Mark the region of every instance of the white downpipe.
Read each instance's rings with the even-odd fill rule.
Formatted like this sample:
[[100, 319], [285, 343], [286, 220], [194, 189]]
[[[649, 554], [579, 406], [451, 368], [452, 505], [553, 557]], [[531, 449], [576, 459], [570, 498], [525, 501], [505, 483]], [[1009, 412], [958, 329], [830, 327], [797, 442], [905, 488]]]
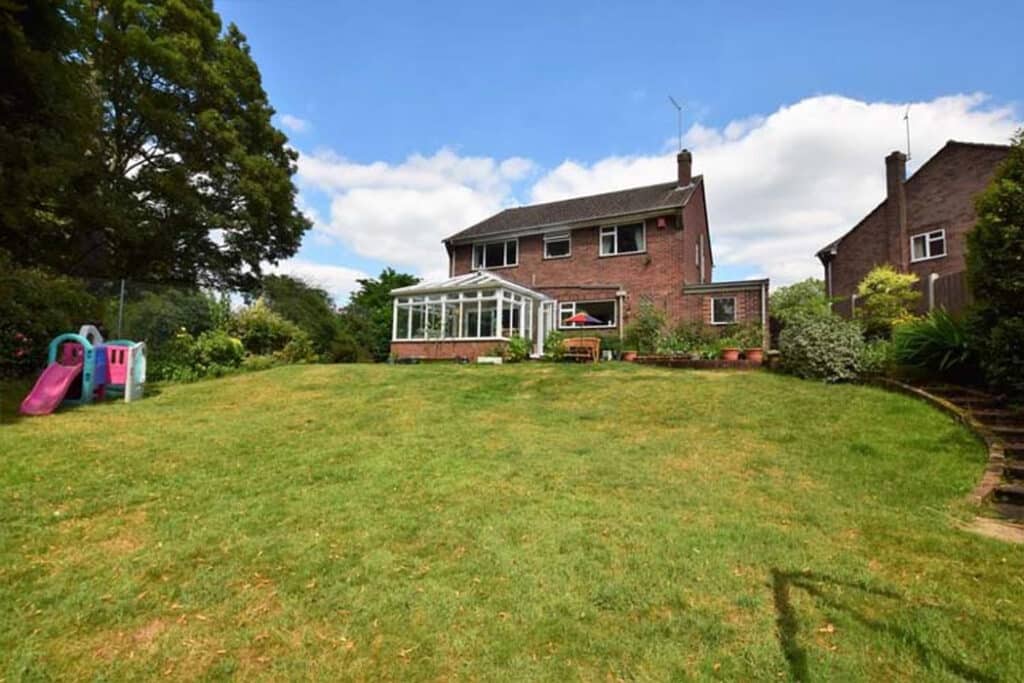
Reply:
[[929, 275], [928, 282], [928, 307], [929, 311], [934, 310], [935, 306], [935, 286], [940, 277], [938, 274], [933, 272]]

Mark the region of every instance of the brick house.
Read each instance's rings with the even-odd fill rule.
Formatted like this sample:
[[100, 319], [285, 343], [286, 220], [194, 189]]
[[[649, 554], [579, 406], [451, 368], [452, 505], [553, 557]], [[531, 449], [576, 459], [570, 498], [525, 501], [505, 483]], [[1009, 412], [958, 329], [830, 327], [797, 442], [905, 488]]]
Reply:
[[839, 300], [833, 305], [837, 312], [849, 317], [856, 306], [856, 290], [859, 283], [874, 266], [889, 263], [899, 271], [917, 274], [922, 295], [918, 309], [923, 312], [940, 305], [952, 311], [960, 310], [969, 300], [965, 275], [966, 235], [976, 222], [974, 199], [991, 181], [998, 165], [1006, 158], [1009, 146], [950, 141], [922, 165], [912, 177], [906, 178], [906, 156], [896, 150], [885, 158], [887, 197], [849, 231], [816, 253], [823, 265], [828, 295]]
[[535, 354], [540, 354], [549, 330], [621, 336], [643, 300], [650, 301], [663, 310], [669, 322], [702, 321], [713, 326], [755, 322], [765, 327], [768, 280], [712, 283], [713, 258], [703, 177], [691, 175], [692, 156], [686, 149], [677, 155], [677, 178], [670, 182], [560, 201], [507, 209], [443, 240], [449, 259], [449, 279], [394, 290], [392, 354], [398, 357], [477, 357], [516, 334], [528, 339]]

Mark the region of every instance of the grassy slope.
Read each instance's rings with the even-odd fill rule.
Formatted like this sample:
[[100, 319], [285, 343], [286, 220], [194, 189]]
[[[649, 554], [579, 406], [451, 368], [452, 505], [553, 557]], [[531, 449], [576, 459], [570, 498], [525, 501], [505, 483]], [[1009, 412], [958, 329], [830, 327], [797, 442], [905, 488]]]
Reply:
[[101, 405], [0, 426], [0, 653], [0, 676], [209, 676], [580, 679], [681, 677], [842, 679], [925, 678], [1024, 679], [1020, 601], [1024, 561], [1019, 550], [957, 531], [952, 527], [983, 464], [983, 449], [950, 420], [918, 402], [861, 386], [828, 387], [768, 374], [699, 373], [627, 366], [567, 367], [532, 365], [502, 368], [345, 366], [292, 367], [192, 385], [169, 386], [141, 403]]

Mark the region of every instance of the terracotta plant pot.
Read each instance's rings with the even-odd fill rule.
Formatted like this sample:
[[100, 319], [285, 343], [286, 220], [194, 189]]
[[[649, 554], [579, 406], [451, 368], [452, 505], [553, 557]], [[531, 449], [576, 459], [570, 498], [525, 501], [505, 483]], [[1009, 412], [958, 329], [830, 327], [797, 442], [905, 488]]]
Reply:
[[753, 363], [758, 364], [763, 363], [764, 353], [762, 348], [751, 348], [745, 350], [745, 355], [747, 360]]
[[637, 356], [637, 352], [632, 350], [622, 351], [622, 360], [628, 362], [632, 362], [636, 360]]
[[739, 360], [740, 348], [723, 348], [721, 354], [722, 360], [729, 361], [735, 361]]

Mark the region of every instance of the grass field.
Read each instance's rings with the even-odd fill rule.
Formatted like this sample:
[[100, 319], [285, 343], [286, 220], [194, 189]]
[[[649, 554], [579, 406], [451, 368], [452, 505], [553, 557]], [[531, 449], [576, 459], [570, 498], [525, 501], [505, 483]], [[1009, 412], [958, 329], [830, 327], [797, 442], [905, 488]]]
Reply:
[[163, 386], [139, 404], [104, 404], [35, 419], [10, 419], [19, 396], [7, 389], [0, 438], [0, 679], [241, 678], [591, 680], [739, 679], [802, 680], [1024, 680], [1024, 558], [1019, 548], [960, 532], [954, 525], [969, 514], [963, 501], [982, 471], [984, 448], [949, 418], [911, 399], [860, 386], [830, 387], [765, 373], [704, 373], [610, 364], [600, 367], [529, 365], [498, 367], [295, 366], [188, 385]]

